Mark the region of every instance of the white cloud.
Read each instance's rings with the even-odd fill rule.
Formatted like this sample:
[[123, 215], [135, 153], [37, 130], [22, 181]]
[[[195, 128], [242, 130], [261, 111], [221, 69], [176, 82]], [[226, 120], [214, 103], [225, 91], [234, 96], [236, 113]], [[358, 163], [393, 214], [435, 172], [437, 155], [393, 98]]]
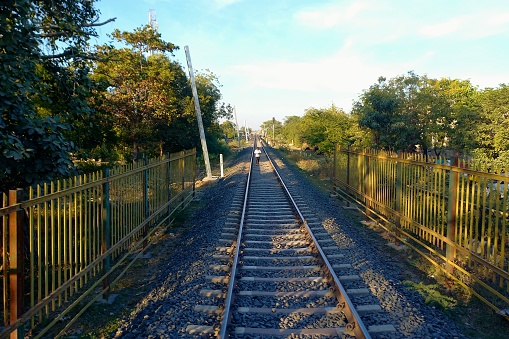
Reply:
[[440, 23], [431, 25], [426, 25], [419, 29], [418, 33], [424, 36], [433, 38], [451, 34], [452, 33], [458, 31], [467, 20], [465, 17], [459, 17], [457, 18], [453, 18], [445, 22]]
[[354, 1], [347, 7], [337, 4], [322, 6], [318, 8], [305, 10], [295, 13], [294, 18], [299, 24], [319, 29], [326, 29], [346, 24], [363, 13], [374, 8], [368, 1]]
[[450, 19], [444, 22], [424, 26], [418, 29], [418, 34], [429, 38], [433, 38], [451, 35], [464, 39], [476, 39], [494, 35], [509, 31], [509, 12], [500, 12], [492, 11], [488, 12], [484, 11], [480, 11], [480, 12], [453, 18]]
[[244, 64], [233, 66], [232, 70], [239, 77], [245, 80], [245, 85], [250, 87], [254, 91], [262, 89], [269, 89], [286, 92], [295, 92], [295, 96], [300, 97], [306, 96], [311, 99], [324, 93], [328, 93], [329, 100], [333, 100], [342, 108], [349, 111], [352, 98], [356, 98], [361, 92], [375, 82], [378, 76], [384, 75], [390, 77], [397, 75], [397, 70], [391, 66], [371, 63], [361, 54], [351, 49], [351, 41], [346, 41], [342, 48], [332, 55], [310, 62], [301, 63], [282, 60], [272, 62], [264, 61], [253, 64]]
[[244, 0], [214, 0], [214, 4], [215, 3], [217, 7], [222, 8], [220, 7], [225, 7], [233, 4], [236, 3], [243, 1]]

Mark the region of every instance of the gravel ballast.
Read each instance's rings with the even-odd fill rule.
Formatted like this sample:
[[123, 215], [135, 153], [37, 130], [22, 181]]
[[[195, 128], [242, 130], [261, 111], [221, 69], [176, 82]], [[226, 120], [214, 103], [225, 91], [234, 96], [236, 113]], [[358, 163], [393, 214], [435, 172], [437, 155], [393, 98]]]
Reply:
[[[198, 190], [198, 201], [192, 203], [186, 221], [186, 231], [180, 234], [170, 256], [161, 261], [150, 283], [151, 289], [127, 316], [121, 319], [119, 328], [109, 334], [109, 338], [197, 338], [185, 331], [189, 324], [214, 325], [216, 316], [194, 311], [194, 305], [219, 304], [219, 300], [200, 295], [200, 289], [211, 289], [211, 283], [206, 281], [205, 274], [210, 274], [210, 265], [217, 264], [218, 260], [212, 256], [217, 253], [216, 247], [225, 245], [220, 241], [223, 228], [230, 212], [235, 209], [232, 205], [233, 198], [244, 184], [251, 148], [239, 152], [236, 163], [228, 167], [227, 176]], [[384, 311], [376, 315], [396, 328], [397, 332], [377, 336], [381, 338], [466, 338], [452, 321], [439, 310], [427, 305], [418, 293], [410, 290], [403, 283], [403, 266], [395, 264], [385, 241], [374, 232], [360, 228], [358, 223], [350, 219], [336, 199], [320, 191], [308, 181], [302, 173], [290, 169], [279, 156], [274, 156], [283, 176], [291, 185], [291, 192], [303, 199], [306, 219], [318, 219], [312, 225], [322, 224], [320, 234], [327, 233], [347, 257], [345, 261], [351, 262], [372, 294], [370, 298], [375, 298]], [[318, 226], [312, 226], [315, 233]]]

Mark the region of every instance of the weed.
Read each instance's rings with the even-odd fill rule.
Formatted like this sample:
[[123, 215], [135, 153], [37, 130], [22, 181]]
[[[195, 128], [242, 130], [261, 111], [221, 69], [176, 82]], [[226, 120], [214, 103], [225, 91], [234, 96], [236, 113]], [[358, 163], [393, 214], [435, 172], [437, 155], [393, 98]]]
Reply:
[[438, 284], [433, 284], [427, 285], [422, 282], [417, 283], [417, 284], [411, 281], [402, 282], [412, 290], [417, 291], [424, 299], [425, 303], [429, 304], [436, 307], [439, 307], [444, 310], [448, 310], [456, 306], [458, 302], [454, 298], [444, 295], [438, 290], [439, 286]]

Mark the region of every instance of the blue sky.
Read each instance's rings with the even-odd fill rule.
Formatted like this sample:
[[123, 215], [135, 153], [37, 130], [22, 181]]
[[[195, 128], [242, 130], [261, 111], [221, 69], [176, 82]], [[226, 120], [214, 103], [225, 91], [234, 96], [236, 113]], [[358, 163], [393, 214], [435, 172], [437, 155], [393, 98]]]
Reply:
[[239, 123], [257, 130], [263, 121], [275, 118], [280, 121], [291, 115], [302, 116], [308, 107], [323, 108], [333, 104], [349, 113], [353, 102], [381, 76], [389, 78], [405, 74], [410, 71], [433, 78], [454, 78], [471, 81], [478, 88], [495, 87], [502, 83], [509, 83], [509, 0], [337, 0], [333, 1], [293, 0], [103, 0], [95, 3], [101, 14], [101, 20], [117, 17], [116, 22], [97, 28], [101, 37], [97, 43], [107, 42], [106, 34], [116, 29], [131, 31], [147, 23], [149, 9], [154, 9], [162, 38], [179, 46], [174, 56], [187, 70], [184, 47], [189, 46], [194, 70], [210, 70], [219, 77], [223, 101], [236, 107]]

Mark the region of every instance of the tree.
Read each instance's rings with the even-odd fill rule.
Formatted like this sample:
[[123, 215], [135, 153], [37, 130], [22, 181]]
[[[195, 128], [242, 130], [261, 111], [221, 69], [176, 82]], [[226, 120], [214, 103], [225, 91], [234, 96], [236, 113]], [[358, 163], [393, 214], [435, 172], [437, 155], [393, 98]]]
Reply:
[[264, 132], [267, 139], [270, 140], [273, 145], [275, 144], [277, 139], [280, 134], [281, 136], [283, 124], [279, 121], [274, 118], [273, 119], [262, 122], [261, 128]]
[[231, 139], [235, 138], [236, 132], [235, 124], [229, 120], [227, 120], [220, 124], [220, 126], [221, 130], [224, 136], [224, 138]]
[[363, 93], [358, 101], [354, 103], [352, 111], [358, 123], [361, 128], [366, 128], [372, 132], [374, 146], [378, 148], [393, 148], [397, 145], [397, 141], [399, 137], [394, 127], [398, 122], [397, 112], [401, 103], [396, 91], [386, 82], [386, 78], [380, 77], [377, 84], [371, 86], [368, 90]]
[[419, 145], [426, 155], [428, 149], [433, 148], [438, 156], [445, 148], [461, 152], [465, 152], [474, 148], [473, 130], [479, 117], [476, 100], [477, 90], [467, 81], [445, 79], [437, 80], [417, 76], [412, 71], [406, 75], [387, 80], [382, 77], [368, 90], [364, 92], [358, 101], [354, 104], [353, 113], [356, 117], [360, 128], [367, 129], [373, 137], [373, 143], [377, 148], [401, 150], [413, 152]]
[[330, 108], [320, 109], [313, 108], [307, 109], [301, 121], [302, 140], [310, 146], [313, 147], [317, 147], [322, 152], [329, 153], [333, 152], [334, 146], [335, 143], [347, 145], [351, 139], [351, 121], [349, 116], [340, 109], [333, 105]]
[[[165, 142], [163, 137], [169, 123], [185, 113], [190, 114], [188, 107], [188, 98], [191, 92], [181, 66], [175, 62], [171, 62], [165, 53], [171, 53], [178, 47], [161, 39], [161, 35], [147, 25], [132, 32], [121, 32], [117, 29], [111, 34], [115, 40], [123, 43], [129, 47], [119, 49], [106, 45], [100, 46], [98, 50], [101, 57], [96, 63], [94, 71], [94, 79], [104, 83], [108, 90], [102, 93], [102, 99], [98, 108], [111, 114], [114, 118], [116, 130], [123, 147], [131, 150], [125, 157], [135, 161], [139, 158], [139, 154], [143, 152], [150, 156], [163, 153]], [[154, 53], [149, 56], [148, 51]]]
[[298, 116], [289, 116], [286, 117], [283, 125], [282, 134], [289, 144], [298, 146], [299, 148], [302, 144], [302, 118]]
[[458, 155], [462, 153], [467, 154], [476, 148], [476, 131], [480, 122], [480, 108], [478, 102], [478, 90], [467, 80], [449, 79], [443, 78], [439, 80], [433, 79], [429, 79], [426, 86], [421, 90], [421, 107], [426, 107], [427, 111], [427, 119], [425, 129], [426, 142], [435, 150], [436, 155], [440, 155], [441, 152], [446, 149], [454, 150]]
[[507, 166], [509, 162], [509, 85], [505, 84], [501, 84], [498, 88], [487, 88], [479, 94], [479, 101], [481, 108], [480, 118], [477, 131], [476, 138], [478, 142], [478, 147], [474, 152], [477, 158], [494, 164]]
[[68, 175], [75, 169], [69, 155], [76, 148], [67, 138], [71, 130], [70, 122], [85, 116], [90, 112], [86, 99], [89, 94], [90, 85], [86, 63], [94, 57], [89, 48], [88, 41], [91, 36], [96, 36], [95, 27], [105, 23], [98, 23], [98, 15], [91, 0], [63, 0], [58, 2], [47, 0], [34, 2], [30, 1], [1, 2], [0, 7], [0, 81], [2, 85], [0, 92], [0, 150], [0, 192]]

